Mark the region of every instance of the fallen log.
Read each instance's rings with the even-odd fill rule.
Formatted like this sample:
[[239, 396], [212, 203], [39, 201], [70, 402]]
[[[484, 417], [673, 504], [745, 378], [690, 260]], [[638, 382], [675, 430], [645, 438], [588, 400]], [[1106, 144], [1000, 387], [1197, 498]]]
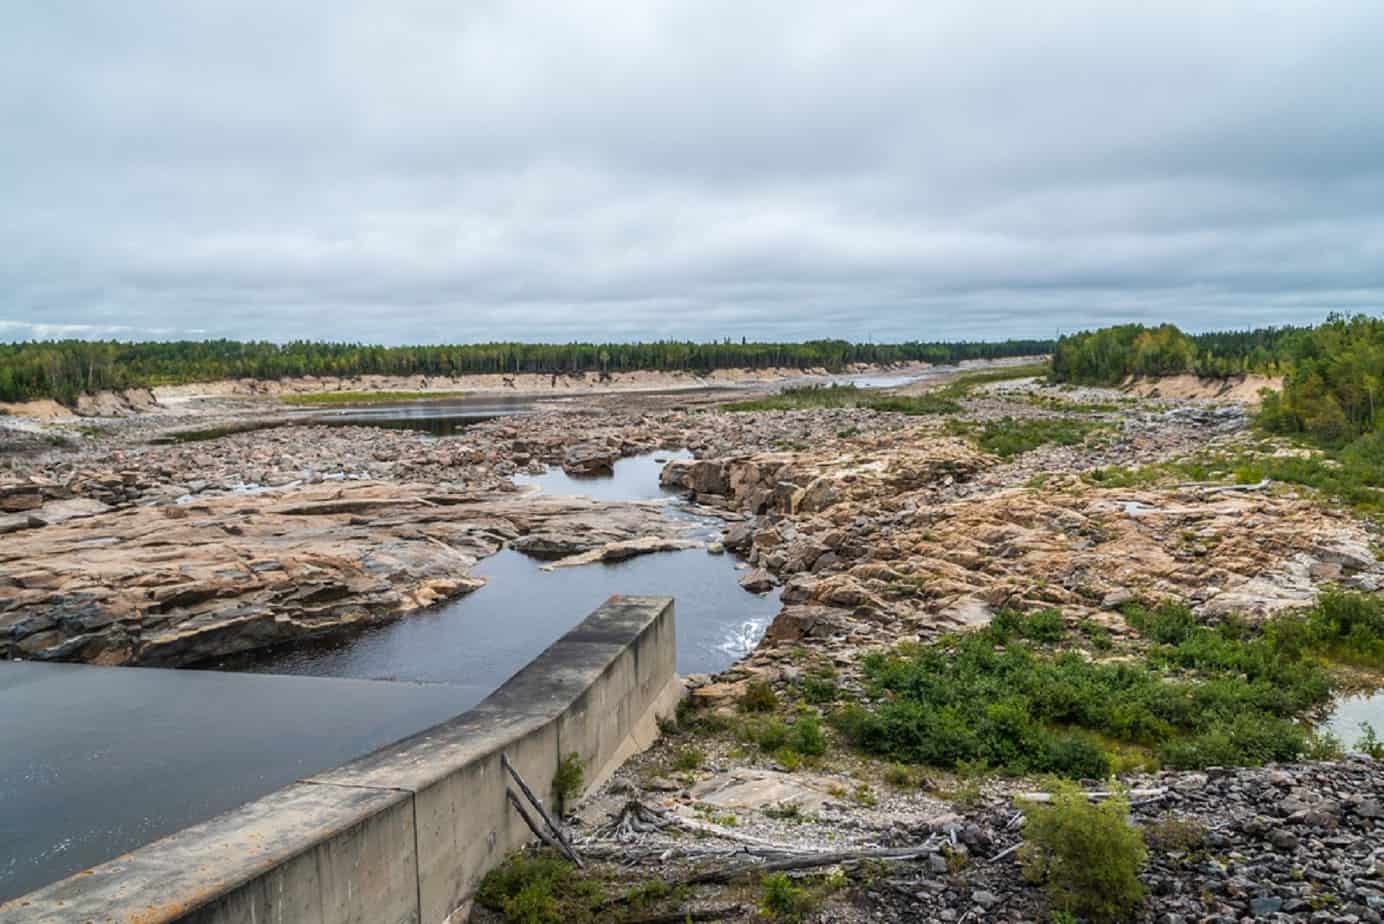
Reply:
[[915, 859], [935, 852], [939, 845], [931, 837], [928, 842], [914, 847], [902, 848], [879, 848], [807, 854], [759, 863], [749, 863], [695, 873], [676, 881], [678, 885], [694, 885], [712, 883], [725, 883], [744, 875], [771, 872], [781, 872], [858, 862], [867, 860], [896, 861]]
[[741, 905], [729, 905], [720, 907], [698, 910], [689, 910], [665, 913], [638, 918], [627, 919], [625, 924], [682, 924], [687, 921], [715, 921], [742, 914], [747, 910]]

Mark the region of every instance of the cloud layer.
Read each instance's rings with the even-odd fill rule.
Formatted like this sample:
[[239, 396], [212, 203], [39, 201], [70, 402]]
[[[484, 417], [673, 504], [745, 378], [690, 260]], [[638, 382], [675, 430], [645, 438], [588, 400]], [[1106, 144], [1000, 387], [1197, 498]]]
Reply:
[[1384, 56], [1384, 5], [1368, 0], [1305, 3], [903, 2], [660, 3], [409, 0], [392, 3], [145, 0], [137, 5], [55, 1], [8, 10], [0, 41], [0, 121], [12, 128], [0, 152], [0, 339], [48, 336], [319, 338], [388, 342], [830, 336], [880, 340], [1022, 337], [1126, 320], [1173, 320], [1193, 329], [1318, 320], [1329, 311], [1384, 308]]

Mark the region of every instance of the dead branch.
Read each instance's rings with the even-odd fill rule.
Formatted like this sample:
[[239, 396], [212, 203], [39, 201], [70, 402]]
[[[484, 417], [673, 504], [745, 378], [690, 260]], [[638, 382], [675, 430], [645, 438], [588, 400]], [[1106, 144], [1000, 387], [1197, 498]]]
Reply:
[[690, 910], [666, 913], [626, 920], [626, 924], [682, 924], [686, 921], [707, 921], [720, 920], [742, 914], [747, 909], [742, 905], [730, 905], [700, 910]]
[[806, 854], [758, 863], [749, 863], [696, 873], [678, 880], [679, 885], [693, 885], [711, 883], [725, 883], [745, 874], [771, 872], [780, 872], [859, 862], [866, 860], [899, 861], [913, 859], [935, 852], [937, 845], [931, 837], [928, 842], [915, 847], [903, 848], [881, 848]]
[[584, 864], [558, 824], [551, 817], [526, 783], [508, 760], [507, 755], [502, 753], [501, 758], [502, 765], [518, 785], [525, 796], [542, 818], [554, 837], [561, 846], [561, 852], [580, 868], [584, 868]]

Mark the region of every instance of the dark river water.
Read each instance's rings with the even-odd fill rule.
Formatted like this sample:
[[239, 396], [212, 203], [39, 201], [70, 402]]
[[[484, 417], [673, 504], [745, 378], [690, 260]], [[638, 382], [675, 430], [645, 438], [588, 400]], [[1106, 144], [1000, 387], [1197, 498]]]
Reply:
[[105, 860], [446, 719], [479, 702], [489, 690], [462, 685], [383, 683], [345, 679], [263, 676], [207, 671], [99, 667], [90, 665], [0, 662], [0, 902]]
[[[614, 593], [674, 596], [680, 673], [720, 670], [753, 647], [778, 609], [777, 595], [754, 596], [740, 589], [735, 558], [693, 549], [641, 556], [624, 562], [543, 571], [542, 563], [507, 549], [483, 561], [471, 572], [487, 578], [486, 586], [449, 604], [335, 641], [284, 647], [199, 670], [164, 670], [14, 662], [0, 663], [0, 901], [12, 898], [444, 720], [475, 704]], [[657, 484], [662, 462], [679, 454], [658, 453], [617, 461], [613, 477], [576, 480], [559, 471], [517, 478], [550, 493], [616, 500], [665, 500], [669, 516], [689, 524], [689, 535], [714, 537], [722, 524], [687, 512]]]

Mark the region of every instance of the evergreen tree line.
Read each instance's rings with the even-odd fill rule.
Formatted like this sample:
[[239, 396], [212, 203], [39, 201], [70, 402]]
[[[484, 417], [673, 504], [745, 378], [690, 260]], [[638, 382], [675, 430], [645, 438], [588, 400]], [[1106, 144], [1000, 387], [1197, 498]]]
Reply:
[[1061, 337], [1054, 348], [1051, 377], [1056, 381], [1108, 385], [1118, 384], [1130, 376], [1159, 376], [1187, 373], [1221, 377], [1249, 372], [1283, 376], [1282, 390], [1265, 395], [1258, 422], [1271, 431], [1306, 434], [1327, 445], [1341, 446], [1360, 436], [1384, 428], [1384, 320], [1363, 315], [1333, 315], [1316, 327], [1282, 327], [1188, 335], [1173, 326], [1123, 325]]
[[1156, 377], [1186, 373], [1212, 377], [1224, 377], [1251, 372], [1278, 375], [1290, 368], [1295, 341], [1311, 334], [1314, 328], [1289, 326], [1188, 335], [1169, 323], [1154, 327], [1137, 324], [1127, 324], [1060, 337], [1054, 349], [1052, 376], [1057, 381], [1114, 386], [1130, 376]]
[[366, 374], [447, 376], [486, 373], [526, 373], [559, 374], [645, 370], [705, 372], [717, 369], [820, 368], [837, 371], [852, 363], [894, 363], [910, 361], [941, 363], [1050, 353], [1052, 340], [1008, 340], [1000, 342], [911, 342], [896, 344], [855, 344], [840, 340], [818, 340], [799, 343], [717, 342], [582, 343], [554, 344], [506, 342], [479, 344], [389, 347], [358, 344], [302, 341], [286, 343], [223, 341], [130, 342], [65, 340], [0, 344], [0, 402], [51, 398], [71, 405], [81, 393], [239, 378], [271, 380], [303, 376], [352, 377]]

